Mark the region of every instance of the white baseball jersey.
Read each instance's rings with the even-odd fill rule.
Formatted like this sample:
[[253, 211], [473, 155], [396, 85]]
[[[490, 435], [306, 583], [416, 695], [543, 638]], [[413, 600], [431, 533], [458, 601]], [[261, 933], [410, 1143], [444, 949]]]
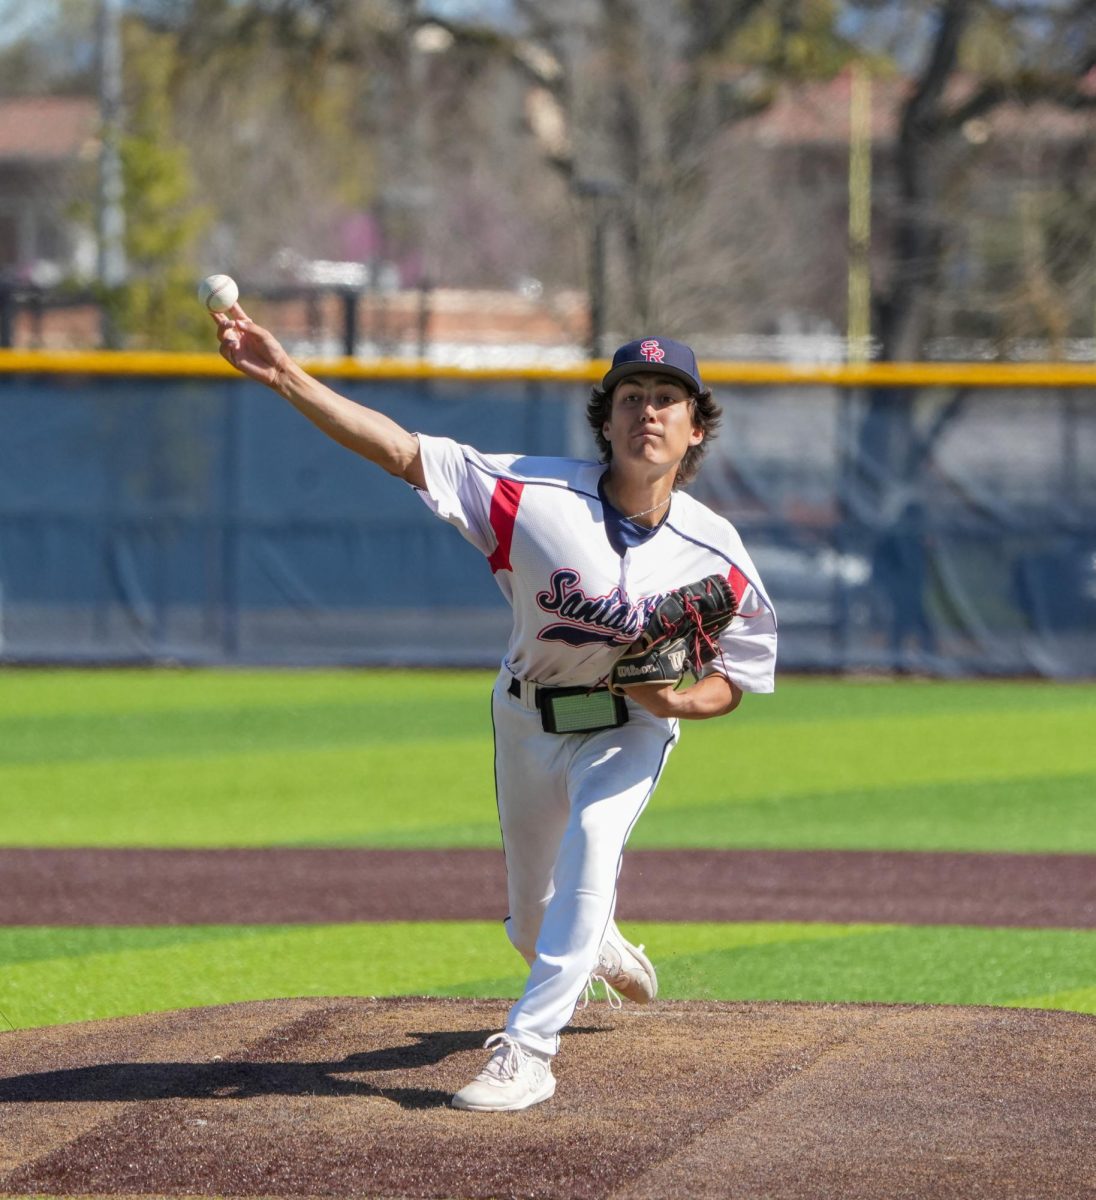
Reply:
[[418, 436], [427, 488], [419, 493], [436, 514], [453, 525], [486, 556], [497, 582], [513, 608], [513, 628], [503, 665], [517, 677], [550, 686], [591, 686], [606, 681], [617, 657], [641, 632], [653, 604], [671, 589], [717, 573], [727, 577], [739, 603], [739, 614], [719, 638], [722, 655], [710, 666], [748, 692], [772, 692], [776, 652], [776, 616], [756, 570], [734, 526], [685, 493], [675, 492], [665, 519], [651, 536], [619, 553], [606, 534], [606, 508], [598, 484], [606, 464], [570, 459], [482, 453], [448, 439]]
[[513, 631], [492, 696], [496, 800], [506, 862], [509, 912], [505, 925], [509, 939], [530, 965], [529, 980], [507, 1017], [507, 1034], [531, 1051], [552, 1055], [607, 941], [620, 936], [613, 921], [618, 873], [625, 842], [655, 789], [678, 735], [679, 721], [654, 716], [630, 697], [625, 701], [629, 720], [617, 727], [559, 735], [543, 730], [534, 685], [588, 687], [604, 682], [621, 652], [640, 634], [652, 605], [669, 590], [718, 572], [728, 578], [742, 612], [719, 638], [722, 657], [710, 665], [748, 692], [772, 691], [777, 626], [773, 609], [733, 526], [688, 496], [675, 492], [667, 515], [654, 532], [630, 524], [604, 500], [600, 487], [605, 464], [565, 459], [483, 454], [453, 441], [419, 435], [426, 503], [484, 554], [513, 610]]

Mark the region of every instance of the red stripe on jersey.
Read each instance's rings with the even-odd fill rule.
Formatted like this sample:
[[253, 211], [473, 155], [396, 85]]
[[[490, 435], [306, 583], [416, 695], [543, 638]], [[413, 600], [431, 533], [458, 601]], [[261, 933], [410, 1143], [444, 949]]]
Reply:
[[763, 612], [763, 608], [759, 607], [749, 612], [743, 612], [740, 607], [743, 596], [746, 590], [750, 585], [748, 580], [737, 567], [732, 566], [728, 576], [728, 581], [739, 609], [736, 615], [746, 618], [758, 617]]
[[739, 571], [737, 567], [732, 566], [728, 576], [728, 581], [736, 601], [740, 606], [743, 595], [748, 585], [746, 577]]
[[487, 560], [493, 574], [503, 570], [511, 570], [510, 553], [515, 523], [524, 485], [508, 479], [501, 479], [496, 483], [491, 502], [489, 519], [497, 541], [497, 546]]

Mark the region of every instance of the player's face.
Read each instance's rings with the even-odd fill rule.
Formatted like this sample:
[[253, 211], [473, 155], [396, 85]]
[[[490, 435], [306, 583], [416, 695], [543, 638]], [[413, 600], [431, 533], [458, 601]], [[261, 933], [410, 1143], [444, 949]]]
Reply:
[[610, 416], [603, 426], [603, 436], [611, 444], [614, 462], [639, 461], [654, 464], [677, 465], [691, 446], [703, 441], [703, 431], [695, 425], [690, 393], [684, 386], [666, 376], [644, 374], [630, 377], [620, 382], [613, 391]]

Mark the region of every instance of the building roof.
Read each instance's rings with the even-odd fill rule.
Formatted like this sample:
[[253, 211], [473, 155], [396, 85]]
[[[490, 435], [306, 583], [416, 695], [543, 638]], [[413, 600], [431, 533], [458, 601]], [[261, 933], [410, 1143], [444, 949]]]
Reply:
[[[781, 85], [772, 104], [742, 123], [741, 129], [764, 145], [801, 145], [843, 143], [848, 141], [850, 122], [851, 74], [846, 70], [830, 80]], [[963, 131], [976, 141], [991, 135], [1015, 138], [1027, 133], [1051, 140], [1092, 137], [1096, 123], [1093, 109], [1069, 109], [1046, 102], [1024, 103], [1012, 99], [992, 108], [976, 123], [980, 128]], [[911, 80], [892, 76], [872, 79], [870, 112], [872, 140], [880, 144], [896, 140], [901, 107], [912, 85]], [[979, 82], [968, 75], [952, 79], [947, 91], [948, 105], [956, 105], [974, 93]], [[1079, 92], [1088, 95], [1096, 88], [1096, 69], [1079, 84]]]
[[94, 98], [75, 96], [0, 98], [0, 161], [60, 162], [88, 155], [96, 149], [99, 118], [98, 104]]

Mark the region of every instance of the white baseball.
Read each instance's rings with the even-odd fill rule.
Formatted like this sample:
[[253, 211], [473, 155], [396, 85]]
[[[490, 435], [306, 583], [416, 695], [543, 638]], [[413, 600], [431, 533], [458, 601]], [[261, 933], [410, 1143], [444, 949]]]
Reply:
[[221, 313], [231, 308], [239, 299], [239, 290], [237, 284], [230, 276], [223, 274], [216, 274], [206, 277], [200, 284], [198, 294], [201, 301], [211, 312]]

